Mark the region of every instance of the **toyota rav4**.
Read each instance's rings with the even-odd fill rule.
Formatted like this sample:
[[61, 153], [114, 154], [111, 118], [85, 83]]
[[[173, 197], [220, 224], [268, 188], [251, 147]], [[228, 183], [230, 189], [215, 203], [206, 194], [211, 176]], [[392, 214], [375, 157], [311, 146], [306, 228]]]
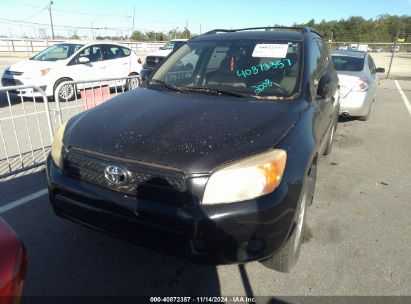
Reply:
[[320, 35], [310, 28], [255, 28], [236, 30], [216, 30], [191, 39], [166, 59], [141, 87], [118, 96], [97, 107], [74, 116], [56, 132], [51, 154], [46, 162], [50, 200], [57, 215], [138, 243], [206, 263], [241, 263], [257, 260], [270, 268], [285, 272], [290, 271], [299, 255], [306, 210], [313, 200], [317, 163], [321, 155], [330, 154], [339, 111], [338, 78], [327, 50]]

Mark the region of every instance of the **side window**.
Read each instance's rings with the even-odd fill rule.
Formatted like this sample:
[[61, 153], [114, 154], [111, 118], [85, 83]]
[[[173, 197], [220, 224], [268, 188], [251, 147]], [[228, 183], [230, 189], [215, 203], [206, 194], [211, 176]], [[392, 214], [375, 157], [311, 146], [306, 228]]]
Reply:
[[[97, 62], [102, 60], [102, 52], [101, 47], [100, 45], [96, 45], [87, 48], [80, 52], [81, 53], [77, 56], [80, 57], [85, 57], [89, 58], [89, 62]], [[77, 61], [78, 63], [78, 60]]]
[[375, 74], [376, 72], [376, 67], [374, 62], [371, 56], [368, 56], [368, 64], [371, 74]]
[[123, 53], [124, 51], [125, 56], [129, 56], [131, 52], [132, 51], [128, 48], [122, 47]]
[[130, 49], [115, 45], [103, 45], [104, 50], [103, 54], [104, 54], [103, 58], [105, 59], [103, 60], [108, 60], [122, 58], [128, 56], [130, 53]]
[[312, 73], [312, 83], [314, 84], [318, 84], [320, 79], [324, 73], [324, 63], [320, 49], [319, 45], [318, 44], [314, 39], [312, 45], [311, 43], [310, 62], [310, 70]]

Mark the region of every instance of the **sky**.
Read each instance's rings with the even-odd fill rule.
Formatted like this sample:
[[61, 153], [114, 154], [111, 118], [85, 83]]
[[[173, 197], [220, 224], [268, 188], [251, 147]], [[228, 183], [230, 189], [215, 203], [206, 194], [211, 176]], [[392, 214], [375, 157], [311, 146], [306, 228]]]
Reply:
[[[317, 21], [346, 19], [351, 16], [361, 16], [366, 19], [375, 18], [380, 14], [401, 15], [411, 15], [411, 0], [347, 0], [343, 1], [319, 0], [304, 1], [288, 0], [284, 1], [266, 0], [206, 0], [200, 1], [190, 0], [151, 0], [141, 1], [133, 0], [54, 0], [51, 9], [56, 35], [72, 36], [75, 32], [78, 36], [119, 35], [130, 35], [131, 30], [168, 32], [173, 29], [183, 30], [186, 24], [192, 33], [198, 33], [217, 28], [239, 28], [265, 26], [277, 24], [290, 25], [294, 23], [307, 23], [311, 18]], [[0, 0], [0, 36], [17, 36], [39, 37], [44, 34], [51, 35], [48, 6], [50, 1], [46, 0]]]

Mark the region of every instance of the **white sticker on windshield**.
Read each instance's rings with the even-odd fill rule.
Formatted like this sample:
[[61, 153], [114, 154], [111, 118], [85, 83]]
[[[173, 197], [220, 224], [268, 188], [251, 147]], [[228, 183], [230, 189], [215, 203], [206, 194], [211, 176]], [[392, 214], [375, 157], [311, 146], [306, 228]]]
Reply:
[[252, 56], [253, 57], [260, 57], [279, 58], [285, 58], [287, 53], [288, 48], [288, 44], [257, 44], [254, 49]]

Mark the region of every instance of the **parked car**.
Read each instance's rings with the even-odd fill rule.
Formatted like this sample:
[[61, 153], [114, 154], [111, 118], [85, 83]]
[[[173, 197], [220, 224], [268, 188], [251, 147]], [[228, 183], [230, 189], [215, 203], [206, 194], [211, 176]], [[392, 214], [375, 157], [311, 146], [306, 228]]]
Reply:
[[158, 50], [152, 53], [149, 53], [146, 57], [146, 61], [143, 68], [151, 71], [159, 65], [171, 52], [175, 51], [179, 48], [185, 43], [186, 43], [187, 39], [174, 39], [172, 40], [171, 40], [165, 45]]
[[383, 51], [382, 47], [373, 47], [369, 50], [372, 52], [374, 52], [379, 53]]
[[22, 293], [26, 270], [27, 262], [27, 254], [24, 246], [10, 226], [0, 217], [0, 303], [5, 304], [16, 304], [20, 302], [20, 297]]
[[391, 52], [399, 52], [400, 50], [400, 46], [399, 45], [395, 45], [394, 47], [394, 44], [391, 48]]
[[49, 196], [54, 210], [57, 215], [136, 242], [140, 244], [184, 256], [193, 260], [215, 264], [226, 263], [241, 263], [258, 260], [271, 269], [288, 272], [298, 259], [306, 210], [313, 200], [317, 163], [321, 155], [330, 153], [337, 124], [339, 105], [338, 79], [326, 46], [318, 32], [308, 28], [279, 31], [264, 31], [266, 27], [246, 30], [216, 30], [192, 39], [175, 52], [147, 79], [144, 86], [118, 96], [98, 107], [73, 117], [57, 131], [47, 165]]
[[[16, 63], [7, 68], [4, 72], [2, 79], [3, 86], [26, 85], [35, 85], [40, 87], [44, 91], [47, 96], [53, 96], [57, 87], [61, 82], [71, 80], [88, 80], [106, 78], [112, 78], [125, 77], [133, 75], [138, 75], [142, 69], [141, 60], [132, 49], [119, 44], [104, 42], [95, 42], [86, 44], [79, 42], [66, 42], [53, 45], [31, 58]], [[76, 91], [74, 85], [66, 85], [59, 91], [59, 100], [71, 100], [75, 97]], [[34, 92], [31, 88], [26, 90], [22, 90], [20, 95], [29, 97], [36, 96], [40, 96], [38, 92]], [[130, 88], [134, 88], [139, 84], [134, 81], [130, 81], [126, 84]]]
[[372, 104], [376, 95], [378, 84], [378, 73], [384, 73], [385, 69], [380, 67], [376, 68], [375, 64], [371, 56], [365, 52], [359, 51], [344, 51], [340, 50], [332, 54], [332, 59], [339, 78], [341, 90], [341, 98], [340, 115], [347, 117], [353, 116], [365, 121], [369, 119], [371, 111]]

